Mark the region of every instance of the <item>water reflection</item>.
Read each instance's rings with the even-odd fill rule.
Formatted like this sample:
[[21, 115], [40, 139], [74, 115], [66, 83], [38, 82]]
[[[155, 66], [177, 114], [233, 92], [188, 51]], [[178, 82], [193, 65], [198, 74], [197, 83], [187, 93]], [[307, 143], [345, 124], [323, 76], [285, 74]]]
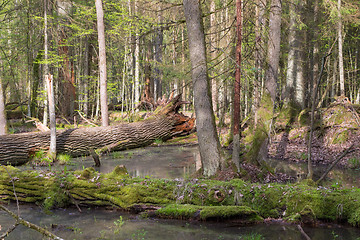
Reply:
[[[92, 239], [118, 239], [122, 240], [131, 239], [155, 239], [153, 240], [172, 239], [182, 240], [217, 239], [229, 240], [236, 239], [244, 239], [249, 236], [261, 235], [263, 239], [276, 240], [299, 240], [303, 239], [297, 227], [293, 225], [265, 224], [250, 226], [240, 226], [229, 224], [213, 222], [196, 222], [171, 220], [149, 219], [142, 219], [135, 215], [131, 215], [127, 213], [113, 210], [84, 208], [81, 214], [75, 209], [60, 209], [54, 210], [52, 215], [46, 215], [39, 208], [26, 205], [21, 207], [21, 214], [23, 218], [41, 226], [46, 227], [54, 233], [65, 239], [91, 240]], [[306, 233], [314, 240], [332, 239], [345, 240], [357, 239], [360, 234], [360, 230], [356, 228], [341, 227], [332, 225], [316, 228], [303, 228]], [[30, 240], [42, 239], [42, 235], [36, 231], [20, 226], [5, 239], [13, 240], [24, 239]], [[9, 227], [14, 221], [8, 216], [4, 212], [0, 212], [0, 221], [3, 231]], [[10, 205], [11, 210], [16, 210], [15, 205]], [[119, 222], [124, 223], [119, 227]]]
[[[118, 165], [124, 165], [127, 169], [130, 175], [136, 177], [142, 177], [167, 178], [171, 179], [176, 178], [184, 178], [188, 177], [201, 167], [200, 154], [197, 146], [181, 147], [183, 146], [164, 146], [160, 147], [150, 147], [134, 149], [125, 151], [115, 152], [109, 154], [101, 157], [101, 167], [95, 169], [102, 173], [107, 173], [113, 171], [114, 167]], [[51, 170], [63, 170], [65, 166], [67, 170], [80, 170], [84, 168], [91, 167], [95, 164], [91, 157], [82, 157], [80, 158], [72, 159], [71, 164], [66, 166], [57, 165], [51, 166]], [[34, 169], [30, 166], [22, 166], [21, 168]], [[46, 167], [38, 167], [37, 169], [46, 169]]]

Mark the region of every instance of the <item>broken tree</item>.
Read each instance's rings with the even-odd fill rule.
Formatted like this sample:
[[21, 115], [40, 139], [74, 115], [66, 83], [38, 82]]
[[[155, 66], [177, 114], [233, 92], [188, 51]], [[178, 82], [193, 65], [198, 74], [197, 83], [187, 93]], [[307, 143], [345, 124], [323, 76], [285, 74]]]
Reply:
[[[157, 139], [166, 140], [175, 136], [183, 135], [190, 132], [194, 127], [195, 120], [177, 112], [183, 103], [178, 96], [170, 99], [163, 105], [156, 109], [153, 115], [144, 121], [105, 127], [85, 128], [78, 128], [61, 131], [57, 131], [56, 148], [57, 153], [65, 153], [75, 157], [90, 154], [90, 149], [98, 149], [102, 151], [109, 150], [121, 150], [146, 146], [152, 143]], [[6, 135], [0, 137], [0, 164], [20, 165], [29, 161], [32, 155], [41, 150], [48, 150], [50, 141], [50, 132], [34, 132], [28, 133]]]

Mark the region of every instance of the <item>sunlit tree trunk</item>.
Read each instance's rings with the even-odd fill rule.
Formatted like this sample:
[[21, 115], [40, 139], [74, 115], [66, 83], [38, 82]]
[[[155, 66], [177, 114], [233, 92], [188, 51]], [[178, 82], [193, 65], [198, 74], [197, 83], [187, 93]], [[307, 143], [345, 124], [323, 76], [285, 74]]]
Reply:
[[234, 86], [233, 117], [234, 121], [233, 128], [233, 146], [232, 161], [236, 166], [239, 171], [240, 167], [240, 97], [241, 91], [240, 93], [241, 87], [241, 56], [242, 34], [242, 11], [241, 0], [236, 0], [236, 19], [237, 25], [236, 29], [237, 29], [236, 56], [236, 69]]
[[54, 86], [53, 79], [53, 75], [49, 74], [45, 76], [45, 80], [47, 84], [47, 88], [49, 109], [50, 129], [50, 145], [48, 155], [51, 159], [55, 159], [56, 157], [56, 125], [55, 106]]
[[104, 14], [102, 4], [102, 0], [96, 0], [95, 3], [96, 6], [97, 20], [98, 39], [99, 45], [99, 61], [100, 83], [100, 103], [102, 126], [108, 126], [109, 124], [108, 116], [107, 93], [107, 86], [106, 63], [106, 55], [105, 42], [104, 19]]
[[341, 5], [341, 0], [338, 0], [337, 4], [338, 10], [338, 34], [338, 48], [339, 66], [339, 70], [340, 88], [340, 94], [343, 96], [345, 96], [345, 86], [344, 73], [343, 54], [343, 45], [342, 28], [342, 24]]
[[288, 33], [289, 41], [289, 47], [287, 63], [286, 83], [285, 94], [285, 100], [289, 103], [294, 100], [295, 84], [296, 76], [297, 64], [295, 63], [296, 59], [296, 50], [298, 47], [296, 36], [296, 31], [297, 27], [296, 20], [296, 12], [295, 3], [290, 2], [290, 7], [289, 5], [290, 13], [290, 18], [289, 35]]
[[188, 33], [189, 50], [192, 69], [192, 74], [194, 98], [197, 126], [197, 132], [200, 152], [203, 171], [204, 176], [213, 176], [219, 168], [223, 161], [222, 151], [220, 145], [215, 126], [215, 121], [211, 99], [206, 56], [205, 39], [200, 5], [198, 0], [184, 0], [183, 5]]

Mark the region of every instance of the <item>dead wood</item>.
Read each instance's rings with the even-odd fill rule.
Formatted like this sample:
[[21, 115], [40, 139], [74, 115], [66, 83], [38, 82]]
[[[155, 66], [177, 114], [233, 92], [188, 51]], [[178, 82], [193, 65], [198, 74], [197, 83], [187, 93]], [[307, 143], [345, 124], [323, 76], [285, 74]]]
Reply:
[[[146, 146], [152, 143], [157, 139], [164, 141], [175, 136], [179, 136], [190, 133], [194, 127], [195, 120], [177, 112], [181, 106], [180, 95], [169, 100], [164, 104], [156, 109], [153, 115], [143, 121], [106, 127], [79, 128], [57, 131], [56, 152], [68, 154], [74, 157], [90, 154], [89, 149], [104, 149], [101, 151], [111, 151], [122, 150]], [[37, 151], [43, 150], [48, 151], [50, 140], [50, 131], [45, 132], [37, 132], [5, 135], [0, 137], [0, 164], [4, 164], [19, 165], [28, 162]]]

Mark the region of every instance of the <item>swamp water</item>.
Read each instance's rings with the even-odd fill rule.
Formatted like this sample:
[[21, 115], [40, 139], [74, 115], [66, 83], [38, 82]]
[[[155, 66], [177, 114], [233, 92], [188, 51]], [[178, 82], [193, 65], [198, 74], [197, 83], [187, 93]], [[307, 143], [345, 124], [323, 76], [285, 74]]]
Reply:
[[[54, 233], [65, 239], [171, 239], [187, 240], [214, 239], [290, 239], [299, 240], [304, 239], [296, 226], [279, 224], [263, 224], [251, 226], [240, 226], [223, 223], [207, 222], [192, 222], [176, 220], [150, 219], [142, 219], [137, 215], [133, 215], [120, 211], [109, 210], [101, 208], [83, 208], [81, 214], [75, 209], [57, 209], [50, 215], [44, 213], [40, 208], [33, 205], [20, 205], [21, 216], [25, 219], [41, 226], [46, 227]], [[111, 172], [116, 165], [125, 165], [130, 175], [142, 177], [171, 178], [186, 178], [200, 168], [200, 156], [196, 146], [186, 147], [168, 146], [166, 147], [150, 147], [113, 153], [102, 157], [102, 166], [96, 170], [103, 173]], [[302, 228], [313, 240], [332, 239], [360, 239], [360, 229], [333, 225], [314, 228]], [[271, 164], [276, 171], [283, 172], [288, 174], [299, 175], [306, 169], [306, 165], [293, 163], [281, 162], [274, 160]], [[329, 180], [352, 186], [359, 186], [355, 170], [344, 173], [336, 169], [330, 177], [336, 177], [341, 180]], [[41, 234], [20, 225], [7, 239], [42, 239]], [[73, 164], [65, 166], [68, 170], [73, 170], [91, 167], [94, 163], [91, 157], [72, 159]], [[0, 224], [2, 229], [1, 233], [14, 223], [13, 219], [4, 212], [0, 212]], [[64, 166], [50, 166], [54, 169], [61, 170]], [[12, 204], [8, 207], [16, 212], [16, 205]]]

